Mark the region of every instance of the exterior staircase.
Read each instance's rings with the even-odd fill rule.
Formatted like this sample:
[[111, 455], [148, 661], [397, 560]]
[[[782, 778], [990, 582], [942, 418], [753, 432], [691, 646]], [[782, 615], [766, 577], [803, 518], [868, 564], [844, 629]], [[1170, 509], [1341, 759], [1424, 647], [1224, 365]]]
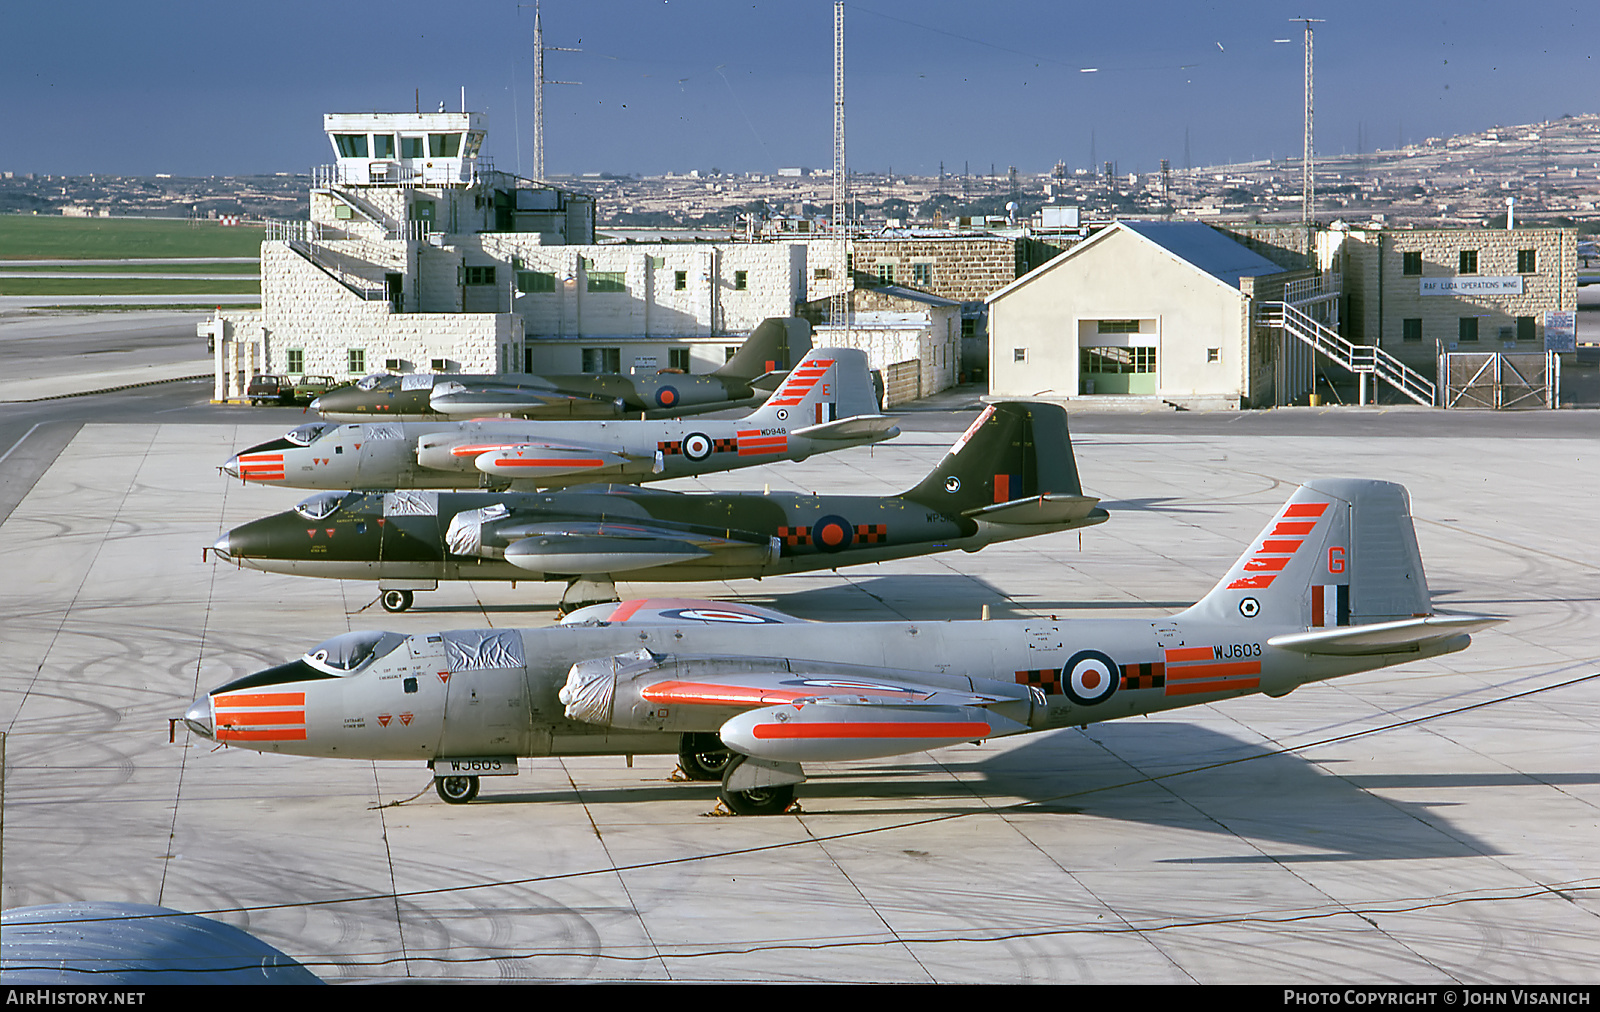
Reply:
[[1381, 348], [1373, 345], [1356, 345], [1296, 306], [1286, 302], [1261, 303], [1259, 320], [1263, 325], [1279, 329], [1358, 376], [1369, 375], [1388, 383], [1419, 404], [1432, 407], [1437, 404], [1435, 384]]

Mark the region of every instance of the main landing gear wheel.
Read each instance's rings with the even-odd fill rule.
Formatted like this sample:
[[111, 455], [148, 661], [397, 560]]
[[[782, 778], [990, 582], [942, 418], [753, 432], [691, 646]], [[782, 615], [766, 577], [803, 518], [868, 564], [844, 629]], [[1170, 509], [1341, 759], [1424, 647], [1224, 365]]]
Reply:
[[686, 733], [680, 738], [679, 765], [685, 776], [694, 781], [721, 781], [733, 753], [723, 745], [719, 736], [714, 733]]
[[727, 788], [728, 778], [745, 760], [746, 756], [734, 754], [726, 765], [723, 776], [723, 786], [719, 792], [720, 801], [734, 814], [748, 816], [776, 815], [784, 812], [793, 804], [795, 796], [795, 784], [786, 784], [762, 787], [743, 791], [732, 791]]
[[437, 793], [441, 799], [450, 804], [465, 804], [471, 801], [478, 795], [480, 784], [478, 776], [444, 776], [435, 779]]
[[387, 590], [381, 592], [380, 602], [385, 611], [393, 613], [404, 612], [412, 606], [414, 598], [413, 592], [409, 590]]

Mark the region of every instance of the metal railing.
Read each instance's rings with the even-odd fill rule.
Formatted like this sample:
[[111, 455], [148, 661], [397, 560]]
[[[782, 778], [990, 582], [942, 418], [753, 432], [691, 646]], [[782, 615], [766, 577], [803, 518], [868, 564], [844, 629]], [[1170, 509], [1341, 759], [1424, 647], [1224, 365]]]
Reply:
[[1356, 345], [1289, 302], [1270, 302], [1261, 304], [1259, 321], [1262, 325], [1279, 329], [1358, 376], [1372, 376], [1390, 384], [1406, 396], [1420, 404], [1434, 407], [1437, 396], [1435, 384], [1380, 347], [1373, 345]]

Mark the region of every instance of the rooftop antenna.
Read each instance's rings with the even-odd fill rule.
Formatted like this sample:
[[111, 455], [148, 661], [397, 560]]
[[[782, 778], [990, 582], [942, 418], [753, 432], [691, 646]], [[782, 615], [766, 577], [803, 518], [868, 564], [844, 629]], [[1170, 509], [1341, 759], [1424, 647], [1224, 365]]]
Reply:
[[1302, 224], [1309, 229], [1313, 223], [1314, 204], [1313, 85], [1313, 23], [1323, 23], [1325, 19], [1295, 18], [1291, 20], [1304, 23], [1304, 129], [1302, 167]]
[[834, 126], [833, 151], [833, 225], [838, 241], [838, 259], [844, 274], [845, 285], [834, 293], [830, 306], [830, 321], [836, 326], [843, 326], [848, 333], [850, 293], [854, 285], [849, 257], [847, 188], [846, 184], [844, 60], [844, 0], [836, 0], [834, 7]]

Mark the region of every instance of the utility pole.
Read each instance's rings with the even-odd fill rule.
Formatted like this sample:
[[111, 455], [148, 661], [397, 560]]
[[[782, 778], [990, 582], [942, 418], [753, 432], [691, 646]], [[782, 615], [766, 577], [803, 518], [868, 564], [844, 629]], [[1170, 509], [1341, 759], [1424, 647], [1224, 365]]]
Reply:
[[1313, 226], [1314, 204], [1314, 179], [1313, 160], [1314, 156], [1313, 49], [1313, 23], [1323, 23], [1324, 19], [1296, 18], [1290, 20], [1302, 22], [1304, 26], [1304, 127], [1302, 169], [1302, 223], [1308, 230]]
[[535, 19], [533, 33], [533, 74], [534, 96], [533, 157], [533, 179], [543, 180], [545, 175], [544, 140], [544, 112], [543, 89], [545, 84], [577, 85], [581, 82], [547, 81], [544, 74], [544, 52], [549, 51], [578, 52], [582, 50], [565, 47], [548, 47], [544, 45], [540, 5], [537, 1], [533, 6], [535, 10]]
[[835, 291], [830, 306], [830, 324], [848, 329], [851, 291], [854, 286], [849, 256], [848, 199], [846, 182], [844, 52], [844, 0], [836, 0], [834, 7], [834, 125], [833, 148], [833, 226], [838, 242], [838, 262], [843, 273], [844, 286]]

